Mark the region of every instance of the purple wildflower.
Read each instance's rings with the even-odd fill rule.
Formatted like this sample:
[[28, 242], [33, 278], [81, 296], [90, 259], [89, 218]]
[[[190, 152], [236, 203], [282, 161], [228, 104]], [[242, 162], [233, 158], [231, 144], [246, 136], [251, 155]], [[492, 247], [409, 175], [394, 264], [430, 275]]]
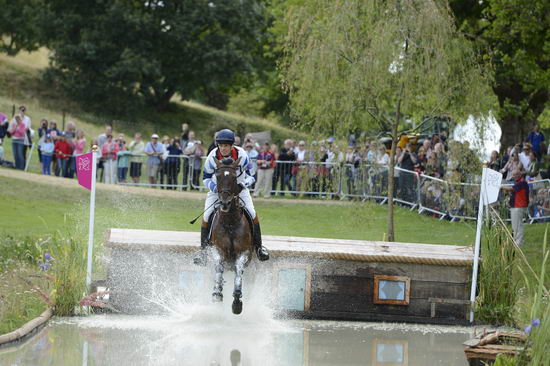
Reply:
[[40, 269], [44, 272], [47, 272], [49, 268], [49, 264], [47, 263], [43, 263], [39, 265]]
[[540, 325], [541, 322], [539, 318], [534, 318], [536, 319], [533, 319], [531, 324], [535, 327]]
[[49, 253], [45, 253], [44, 255], [44, 259], [47, 261], [54, 260], [54, 259]]
[[526, 334], [530, 334], [532, 327], [532, 325], [527, 326], [524, 330], [524, 331]]

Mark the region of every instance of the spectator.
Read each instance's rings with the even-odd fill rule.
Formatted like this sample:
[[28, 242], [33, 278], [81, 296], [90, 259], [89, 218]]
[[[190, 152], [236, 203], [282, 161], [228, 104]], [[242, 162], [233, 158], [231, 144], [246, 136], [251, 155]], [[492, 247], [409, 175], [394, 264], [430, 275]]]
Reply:
[[174, 137], [171, 142], [171, 143], [167, 148], [168, 156], [166, 160], [167, 174], [167, 183], [168, 185], [167, 189], [176, 189], [177, 184], [177, 177], [179, 173], [180, 169], [180, 162], [181, 156], [183, 152], [179, 143], [180, 139]]
[[0, 141], [2, 140], [7, 136], [8, 132], [9, 123], [8, 119], [6, 115], [2, 113], [0, 113]]
[[181, 136], [179, 142], [180, 146], [182, 149], [185, 148], [189, 139], [188, 135], [189, 133], [189, 126], [187, 123], [183, 123], [181, 126]]
[[499, 157], [499, 155], [497, 151], [492, 151], [489, 163], [488, 164], [488, 168], [489, 168], [496, 171], [500, 171], [501, 169], [501, 161]]
[[530, 161], [528, 167], [527, 165], [526, 174], [527, 180], [540, 180], [541, 178], [540, 173], [539, 175], [540, 169], [540, 164], [535, 153], [535, 151], [530, 151], [529, 155], [529, 159]]
[[143, 141], [142, 142], [142, 137], [141, 133], [135, 133], [133, 141], [129, 144], [128, 149], [131, 155], [130, 171], [130, 175], [134, 183], [138, 184], [141, 176], [142, 160], [142, 156], [144, 153], [145, 145]]
[[531, 144], [533, 152], [534, 152], [539, 162], [541, 158], [543, 153], [542, 148], [544, 144], [545, 138], [544, 134], [540, 131], [540, 127], [538, 123], [534, 123], [532, 131], [529, 134], [525, 142], [529, 142]]
[[506, 151], [502, 157], [500, 163], [501, 168], [503, 168], [509, 160], [510, 157], [512, 152], [513, 147], [509, 146], [510, 147], [507, 147]]
[[[405, 172], [400, 172], [398, 183], [399, 189], [401, 193], [402, 199], [408, 202], [414, 202], [415, 176], [413, 173]], [[412, 150], [412, 147], [410, 143], [407, 143], [404, 150], [401, 153], [399, 157], [398, 155], [397, 161], [401, 169], [413, 172], [418, 162], [416, 155]]]
[[151, 136], [151, 141], [147, 143], [144, 153], [149, 156], [147, 162], [147, 174], [149, 178], [149, 183], [152, 185], [156, 185], [157, 181], [156, 179], [159, 166], [161, 162], [160, 158], [164, 152], [164, 148], [162, 144], [158, 142], [159, 137], [156, 133]]
[[519, 159], [518, 154], [516, 151], [512, 151], [511, 154], [510, 158], [506, 164], [500, 171], [502, 174], [506, 173], [505, 180], [506, 181], [511, 181], [515, 178], [513, 178], [513, 173], [515, 170], [519, 170], [520, 172], [524, 172], [523, 166]]
[[57, 165], [55, 173], [56, 176], [68, 177], [68, 167], [69, 159], [72, 155], [73, 151], [71, 145], [67, 141], [63, 131], [57, 138], [59, 139], [55, 142], [54, 148], [55, 156], [56, 154]]
[[95, 179], [97, 180], [98, 176], [97, 172], [98, 172], [99, 165], [102, 159], [101, 158], [101, 149], [99, 149], [99, 143], [97, 138], [95, 138], [91, 141], [88, 152], [93, 152], [93, 147], [96, 146], [97, 148], [95, 152], [94, 151], [94, 155], [96, 159], [96, 175]]
[[273, 144], [270, 145], [270, 150], [273, 154], [275, 159], [275, 167], [274, 172], [272, 178], [272, 190], [277, 190], [277, 183], [279, 179], [279, 172], [277, 168], [277, 160], [279, 160], [279, 150], [277, 145], [273, 143]]
[[235, 141], [234, 146], [239, 146], [240, 148], [241, 144], [241, 140], [239, 136], [235, 136]]
[[39, 148], [41, 152], [42, 160], [42, 175], [51, 175], [51, 164], [54, 151], [54, 145], [53, 140], [49, 134], [46, 134], [40, 143]]
[[[194, 162], [194, 157], [193, 157], [195, 142], [196, 144], [195, 137], [195, 131], [189, 131], [189, 139], [186, 146], [182, 147], [184, 156], [183, 161], [183, 183], [184, 187], [193, 182], [188, 182], [189, 174], [189, 170], [192, 169]], [[199, 188], [197, 187], [190, 187], [193, 188]]]
[[73, 140], [73, 155], [71, 161], [70, 160], [71, 168], [70, 177], [72, 178], [74, 176], [74, 172], [76, 172], [76, 156], [83, 154], [85, 149], [86, 149], [86, 140], [85, 135], [83, 130], [77, 130], [75, 134], [75, 136]]
[[[290, 190], [288, 191], [293, 191], [292, 178], [291, 169], [292, 171], [292, 165], [295, 160], [295, 156], [294, 152], [292, 148], [292, 142], [290, 139], [286, 139], [278, 157], [279, 162], [277, 162], [276, 169], [279, 169], [278, 174], [280, 182], [280, 187], [281, 191]], [[284, 195], [284, 192], [280, 192], [279, 195]]]
[[[212, 143], [210, 144], [208, 148], [206, 156], [207, 155], [209, 155], [212, 150], [216, 148], [216, 141], [215, 143], [216, 137], [216, 132], [213, 137]], [[182, 145], [182, 149], [183, 148], [186, 146]]]
[[196, 140], [194, 148], [194, 151], [192, 155], [193, 159], [193, 183], [194, 187], [199, 187], [200, 183], [200, 181], [199, 183], [201, 171], [202, 165], [202, 158], [204, 155], [204, 151], [201, 140]]
[[259, 153], [258, 153], [253, 142], [248, 142], [245, 146], [245, 150], [250, 160], [250, 165], [249, 169], [251, 176], [253, 176], [256, 180], [257, 170], [257, 158]]
[[523, 167], [521, 170], [526, 171], [528, 166], [530, 162], [529, 155], [532, 150], [531, 148], [531, 144], [527, 143], [526, 142], [523, 146], [523, 152], [522, 150], [520, 154], [519, 152], [519, 159]]
[[294, 174], [296, 178], [296, 182], [295, 191], [303, 191], [305, 187], [303, 187], [304, 180], [307, 176], [307, 167], [306, 163], [308, 160], [308, 150], [306, 150], [304, 141], [299, 141], [296, 153], [295, 152], [296, 162], [296, 168]]
[[[102, 152], [103, 144], [105, 143], [107, 139], [107, 135], [111, 135], [112, 137], [112, 126], [110, 125], [105, 125], [105, 131], [104, 133], [99, 135], [97, 139], [99, 152]], [[104, 180], [104, 162], [105, 156], [101, 155], [98, 165], [97, 170], [97, 172], [100, 178], [100, 182]]]
[[518, 245], [523, 245], [524, 227], [523, 219], [529, 204], [529, 186], [523, 177], [522, 172], [518, 169], [514, 169], [512, 173], [514, 181], [513, 186], [505, 186], [501, 188], [512, 193], [509, 201], [510, 209], [510, 213], [513, 233], [514, 235], [514, 239]]
[[32, 122], [29, 116], [26, 115], [26, 107], [24, 106], [20, 106], [19, 109], [19, 115], [26, 128], [26, 131], [24, 139], [23, 154], [23, 159], [26, 163], [26, 156], [27, 148], [32, 145]]
[[12, 138], [12, 150], [14, 157], [15, 165], [16, 169], [23, 170], [25, 169], [25, 159], [24, 155], [25, 141], [27, 128], [20, 115], [15, 115], [13, 120], [10, 124], [8, 131]]
[[272, 180], [275, 164], [275, 157], [272, 151], [270, 151], [270, 146], [267, 142], [262, 145], [261, 150], [258, 156], [257, 165], [258, 163], [258, 180], [254, 194], [257, 198], [262, 190], [264, 198], [269, 198], [271, 193]]
[[0, 164], [3, 163], [4, 159], [4, 152], [3, 143], [3, 139], [0, 138]]
[[164, 189], [168, 171], [167, 161], [168, 155], [168, 148], [170, 145], [170, 140], [169, 136], [165, 135], [162, 138], [162, 144], [164, 149], [164, 153], [160, 156], [161, 162], [159, 166], [158, 176], [160, 177], [159, 184], [160, 182], [161, 188], [162, 189]]
[[389, 158], [390, 158], [386, 150], [384, 145], [382, 145], [381, 147], [380, 145], [379, 151], [376, 158], [376, 164], [386, 169], [387, 171], [387, 167], [389, 164]]
[[119, 183], [126, 183], [126, 179], [128, 171], [130, 159], [130, 153], [127, 149], [124, 134], [119, 134], [118, 138], [115, 142], [118, 144], [117, 161], [117, 178]]
[[74, 155], [75, 157], [79, 155], [84, 154], [84, 151], [86, 147], [86, 141], [85, 134], [83, 130], [77, 130], [75, 135], [74, 142]]
[[39, 163], [42, 164], [42, 156], [41, 152], [40, 145], [44, 140], [47, 133], [48, 127], [48, 123], [47, 119], [43, 118], [40, 122], [40, 126], [38, 130], [39, 139], [37, 152], [38, 152]]
[[104, 183], [109, 184], [116, 184], [117, 162], [118, 145], [113, 139], [113, 134], [106, 134], [106, 140], [103, 144], [101, 150], [102, 158], [104, 166]]

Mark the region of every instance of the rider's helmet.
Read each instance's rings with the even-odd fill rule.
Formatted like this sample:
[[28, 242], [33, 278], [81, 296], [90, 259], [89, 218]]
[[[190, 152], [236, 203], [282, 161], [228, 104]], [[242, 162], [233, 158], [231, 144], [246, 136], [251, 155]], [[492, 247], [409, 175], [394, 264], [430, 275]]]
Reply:
[[217, 132], [215, 139], [216, 144], [229, 144], [233, 145], [235, 141], [235, 136], [234, 132], [228, 129], [224, 129]]

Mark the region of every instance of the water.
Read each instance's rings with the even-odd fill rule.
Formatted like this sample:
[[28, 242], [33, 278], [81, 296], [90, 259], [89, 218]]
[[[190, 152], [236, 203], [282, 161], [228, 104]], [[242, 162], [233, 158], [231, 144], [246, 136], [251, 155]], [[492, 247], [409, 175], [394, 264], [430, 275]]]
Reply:
[[255, 311], [251, 310], [239, 318], [220, 306], [211, 306], [189, 309], [186, 315], [154, 316], [98, 315], [74, 318], [54, 318], [48, 325], [32, 338], [20, 345], [0, 348], [0, 365], [204, 365], [257, 365], [261, 366], [282, 365], [385, 365], [467, 365], [463, 351], [462, 342], [471, 337], [470, 328], [374, 323], [320, 321], [274, 320], [262, 310]]

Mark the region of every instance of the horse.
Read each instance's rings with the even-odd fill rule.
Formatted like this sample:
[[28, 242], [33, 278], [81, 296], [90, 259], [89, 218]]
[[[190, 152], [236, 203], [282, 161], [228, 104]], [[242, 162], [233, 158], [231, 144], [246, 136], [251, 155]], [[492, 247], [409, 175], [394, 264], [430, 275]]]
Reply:
[[251, 224], [240, 203], [239, 195], [242, 188], [237, 182], [237, 168], [241, 159], [234, 161], [230, 157], [221, 161], [214, 159], [217, 166], [215, 172], [219, 203], [218, 208], [214, 211], [211, 226], [211, 236], [210, 240], [212, 247], [211, 251], [215, 266], [215, 283], [212, 298], [213, 302], [223, 302], [223, 275], [226, 264], [235, 270], [232, 310], [234, 314], [240, 314], [242, 310], [242, 278], [245, 266], [250, 262], [253, 251], [253, 241]]

